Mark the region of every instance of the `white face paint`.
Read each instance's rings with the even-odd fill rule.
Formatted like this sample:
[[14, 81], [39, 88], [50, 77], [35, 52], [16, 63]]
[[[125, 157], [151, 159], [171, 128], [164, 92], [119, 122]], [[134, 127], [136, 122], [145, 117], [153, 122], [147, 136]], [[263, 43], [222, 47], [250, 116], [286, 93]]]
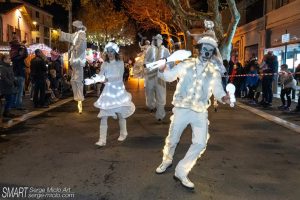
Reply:
[[158, 38], [157, 43], [158, 47], [160, 47], [162, 45], [163, 41], [159, 39]]
[[163, 41], [159, 39], [154, 39], [154, 45], [158, 47], [160, 47], [161, 46]]
[[200, 53], [199, 57], [204, 61], [206, 61], [212, 58], [213, 55], [215, 50], [215, 47], [209, 44], [207, 44], [203, 43], [201, 50], [200, 48]]
[[115, 51], [112, 47], [108, 47], [107, 50], [107, 54], [110, 61], [115, 60], [115, 56], [116, 52]]

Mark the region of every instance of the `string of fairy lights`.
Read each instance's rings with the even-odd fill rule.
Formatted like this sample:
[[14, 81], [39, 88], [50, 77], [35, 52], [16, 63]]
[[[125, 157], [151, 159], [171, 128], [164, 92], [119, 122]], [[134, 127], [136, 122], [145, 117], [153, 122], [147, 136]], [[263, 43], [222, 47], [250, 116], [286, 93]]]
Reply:
[[109, 41], [113, 41], [120, 46], [129, 46], [133, 44], [134, 42], [133, 38], [123, 36], [117, 35], [119, 36], [107, 35], [103, 33], [98, 33], [98, 32], [96, 33], [88, 33], [87, 36], [87, 41], [97, 46], [105, 46]]

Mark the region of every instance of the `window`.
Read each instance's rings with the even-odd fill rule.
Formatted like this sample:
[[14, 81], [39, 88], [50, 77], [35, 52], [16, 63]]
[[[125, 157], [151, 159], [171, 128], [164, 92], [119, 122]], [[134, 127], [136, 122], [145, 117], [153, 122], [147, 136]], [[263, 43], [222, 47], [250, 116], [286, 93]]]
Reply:
[[50, 40], [48, 39], [44, 39], [44, 43], [49, 46], [50, 46]]
[[22, 40], [21, 35], [21, 30], [16, 28], [15, 27], [15, 32], [17, 37], [19, 40], [20, 42]]
[[7, 41], [11, 41], [12, 39], [13, 34], [14, 30], [13, 26], [9, 25], [7, 25]]
[[44, 27], [44, 36], [49, 38], [50, 36], [50, 29], [48, 27]]
[[263, 2], [265, 1], [256, 1], [256, 2], [252, 4], [246, 8], [246, 23], [248, 23], [257, 19], [261, 18], [263, 15], [263, 6], [264, 8]]
[[24, 39], [27, 43], [28, 38], [28, 34], [26, 32], [25, 35]]
[[36, 25], [36, 31], [39, 31], [40, 30], [40, 26], [38, 25]]
[[37, 10], [36, 12], [36, 18], [39, 18], [40, 16], [39, 12]]
[[254, 44], [256, 45], [246, 46], [244, 49], [244, 63], [246, 63], [251, 60], [254, 56], [255, 57], [257, 58], [258, 54], [258, 44]]
[[38, 37], [36, 37], [36, 43], [39, 43], [40, 42], [40, 38]]

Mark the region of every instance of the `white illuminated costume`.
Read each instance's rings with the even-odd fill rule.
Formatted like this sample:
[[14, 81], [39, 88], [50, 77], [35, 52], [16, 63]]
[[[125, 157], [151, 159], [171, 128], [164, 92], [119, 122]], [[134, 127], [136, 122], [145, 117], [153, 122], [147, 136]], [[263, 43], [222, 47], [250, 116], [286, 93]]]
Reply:
[[78, 101], [78, 105], [79, 113], [83, 112], [82, 111], [82, 101], [84, 100], [83, 89], [83, 69], [85, 65], [86, 61], [86, 47], [87, 49], [86, 35], [85, 30], [86, 32], [86, 27], [84, 26], [83, 25], [81, 21], [75, 21], [74, 20], [73, 25], [79, 30], [72, 34], [60, 31], [60, 40], [70, 42], [72, 45], [70, 49], [70, 64], [72, 68], [71, 83], [75, 102], [76, 101]]
[[[165, 116], [165, 107], [164, 109], [166, 102], [166, 85], [165, 81], [157, 76], [158, 70], [154, 70], [150, 71], [149, 70], [145, 68], [145, 87], [146, 105], [150, 110], [154, 110], [156, 107], [156, 112], [155, 116], [157, 120], [162, 120]], [[169, 50], [162, 45], [163, 37], [159, 34], [155, 36], [153, 41], [151, 47], [149, 47], [146, 53], [144, 61], [145, 64], [151, 63], [161, 59], [166, 58], [170, 55]]]
[[177, 84], [172, 103], [174, 106], [168, 135], [165, 141], [165, 145], [163, 151], [163, 162], [155, 171], [159, 174], [165, 172], [167, 168], [171, 166], [175, 150], [184, 129], [190, 124], [192, 128], [192, 143], [184, 158], [179, 162], [175, 170], [175, 178], [180, 180], [183, 185], [193, 190], [194, 185], [187, 177], [189, 172], [196, 163], [197, 160], [205, 150], [209, 136], [208, 131], [208, 114], [207, 109], [210, 105], [210, 98], [212, 93], [216, 99], [222, 102], [226, 94], [222, 86], [221, 74], [220, 72], [223, 68], [216, 57], [214, 55], [217, 49], [217, 43], [216, 39], [212, 37], [204, 36], [198, 42], [202, 49], [199, 57], [190, 59], [178, 64], [171, 69], [167, 69], [163, 72], [159, 72], [159, 77], [168, 82], [174, 81], [179, 77], [179, 83]]
[[[106, 80], [104, 89], [97, 101], [94, 104], [94, 106], [100, 109], [98, 116], [101, 120], [100, 127], [100, 136], [99, 140], [95, 145], [101, 146], [105, 146], [106, 142], [107, 130], [107, 121], [108, 117], [118, 118], [120, 127], [120, 136], [117, 140], [122, 141], [127, 137], [126, 118], [132, 115], [135, 110], [135, 106], [131, 100], [132, 99], [131, 94], [126, 91], [123, 81], [124, 65], [123, 61], [112, 60], [110, 61], [105, 61], [102, 65], [101, 70], [99, 74], [101, 76], [105, 76]], [[113, 49], [115, 53], [119, 53], [119, 49], [116, 44], [109, 42], [105, 48], [105, 52], [109, 51]]]

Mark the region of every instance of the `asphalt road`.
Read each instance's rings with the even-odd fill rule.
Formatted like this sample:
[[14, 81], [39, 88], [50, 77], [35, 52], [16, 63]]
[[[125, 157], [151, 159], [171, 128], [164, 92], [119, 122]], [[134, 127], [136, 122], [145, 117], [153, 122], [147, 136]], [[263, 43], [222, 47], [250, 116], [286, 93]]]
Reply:
[[[128, 127], [129, 137], [125, 142], [121, 143], [117, 141], [119, 130], [117, 121], [110, 119], [109, 124], [107, 147], [100, 149], [95, 148], [94, 143], [98, 140], [99, 132], [99, 119], [96, 118], [98, 110], [92, 106], [97, 97], [89, 97], [84, 103], [84, 113], [80, 115], [76, 113], [76, 104], [72, 102], [48, 112], [6, 132], [6, 137], [0, 137], [0, 189], [4, 187], [17, 187], [24, 186], [36, 188], [45, 188], [50, 187], [61, 188], [68, 187], [75, 198], [60, 198], [58, 199], [103, 200], [163, 200], [167, 199], [178, 200], [220, 199], [225, 200], [264, 200], [297, 200], [300, 196], [300, 135], [237, 107], [233, 109], [222, 105], [217, 112], [210, 111], [209, 115], [211, 135], [206, 152], [198, 161], [188, 177], [194, 182], [196, 188], [194, 192], [189, 191], [173, 180], [174, 166], [164, 175], [155, 175], [155, 168], [161, 163], [162, 149], [169, 125], [169, 120], [161, 124], [156, 122], [153, 115], [146, 111], [144, 105], [144, 95], [141, 85], [139, 90], [136, 81], [132, 81], [128, 86], [137, 107], [135, 114], [128, 119]], [[174, 165], [178, 162], [185, 154], [191, 142], [191, 128], [186, 128], [175, 154]], [[170, 100], [173, 92], [169, 92], [167, 109], [169, 118], [171, 114]]]

